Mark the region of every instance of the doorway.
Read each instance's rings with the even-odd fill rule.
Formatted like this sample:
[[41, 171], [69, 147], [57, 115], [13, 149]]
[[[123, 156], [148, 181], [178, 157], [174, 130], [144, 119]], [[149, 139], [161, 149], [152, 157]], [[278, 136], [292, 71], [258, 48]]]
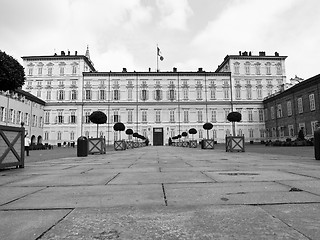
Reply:
[[163, 128], [153, 128], [153, 146], [162, 146], [163, 144]]

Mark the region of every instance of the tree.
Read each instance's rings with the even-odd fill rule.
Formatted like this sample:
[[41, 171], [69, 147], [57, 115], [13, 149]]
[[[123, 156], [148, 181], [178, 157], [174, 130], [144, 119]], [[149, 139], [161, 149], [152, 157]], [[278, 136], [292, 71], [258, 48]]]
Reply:
[[192, 138], [193, 140], [193, 135], [197, 133], [197, 130], [195, 128], [191, 128], [190, 130], [189, 128], [189, 134], [192, 134]]
[[231, 122], [232, 122], [233, 136], [237, 135], [235, 133], [235, 122], [240, 122], [241, 120], [241, 113], [237, 112], [230, 112], [227, 117], [227, 120]]
[[132, 129], [128, 129], [124, 132], [128, 135], [133, 135], [133, 130]]
[[209, 132], [208, 131], [212, 129], [213, 128], [213, 124], [212, 124], [208, 122], [204, 124], [203, 127], [207, 132], [207, 138], [208, 140], [209, 138]]
[[106, 114], [100, 111], [95, 111], [89, 116], [89, 120], [93, 123], [97, 124], [97, 139], [98, 137], [98, 126], [99, 124], [103, 124], [106, 123], [107, 119], [107, 118]]
[[120, 133], [120, 141], [121, 139], [121, 131], [124, 131], [125, 130], [125, 126], [122, 122], [118, 122], [114, 124], [113, 128], [115, 131], [119, 131]]
[[21, 87], [24, 84], [25, 80], [25, 76], [24, 69], [20, 63], [11, 56], [8, 55], [0, 50], [0, 90], [7, 91], [7, 90], [11, 91]]

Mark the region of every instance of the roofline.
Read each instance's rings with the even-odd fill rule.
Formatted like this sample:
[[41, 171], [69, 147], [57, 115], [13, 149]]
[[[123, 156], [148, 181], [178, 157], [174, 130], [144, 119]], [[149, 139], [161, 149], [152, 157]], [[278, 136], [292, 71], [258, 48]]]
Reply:
[[84, 55], [52, 55], [50, 56], [26, 56], [20, 57], [24, 60], [31, 60], [35, 61], [40, 60], [38, 61], [45, 60], [59, 60], [63, 59], [65, 60], [80, 59], [84, 59], [85, 62], [89, 65], [92, 70], [92, 71], [96, 71], [96, 70], [93, 65], [91, 61]]
[[295, 85], [275, 95], [270, 97], [266, 97], [263, 101], [263, 103], [270, 101], [272, 101], [276, 98], [280, 96], [278, 95], [283, 95], [288, 94], [292, 92], [294, 92], [294, 90], [299, 88], [304, 85], [308, 85], [315, 81], [318, 81], [320, 78], [320, 74], [319, 74], [317, 75], [316, 75]]
[[157, 76], [162, 75], [166, 76], [189, 75], [195, 76], [193, 75], [210, 76], [226, 76], [230, 77], [231, 76], [231, 72], [204, 72], [206, 71], [196, 72], [188, 71], [174, 72], [170, 71], [172, 72], [83, 72], [83, 76], [131, 76], [138, 76], [136, 75], [145, 76]]
[[222, 69], [225, 64], [231, 59], [239, 59], [256, 60], [260, 60], [265, 58], [266, 59], [273, 60], [277, 60], [282, 59], [280, 60], [284, 60], [289, 56], [266, 56], [254, 55], [250, 56], [246, 55], [247, 56], [239, 55], [226, 55], [222, 63], [219, 65], [215, 71], [216, 72], [217, 72]]
[[17, 89], [13, 91], [17, 93], [18, 93], [24, 96], [25, 96], [25, 98], [31, 101], [35, 102], [39, 104], [44, 105], [46, 104], [46, 102], [42, 100], [28, 92], [21, 89]]

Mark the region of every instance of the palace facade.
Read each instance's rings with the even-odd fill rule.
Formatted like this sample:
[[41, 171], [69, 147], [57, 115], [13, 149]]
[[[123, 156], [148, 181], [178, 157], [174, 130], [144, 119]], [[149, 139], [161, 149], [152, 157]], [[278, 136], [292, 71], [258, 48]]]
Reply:
[[[78, 137], [83, 135], [93, 137], [97, 135], [105, 137], [108, 143], [112, 144], [114, 140], [127, 139], [125, 133], [120, 134], [112, 130], [115, 122], [123, 122], [126, 127], [146, 137], [156, 145], [162, 145], [167, 143], [169, 137], [175, 136], [192, 128], [197, 128], [197, 134], [188, 138], [200, 139], [208, 137], [203, 127], [203, 123], [210, 122], [214, 125], [208, 136], [215, 139], [218, 143], [225, 141], [225, 135], [232, 134], [231, 123], [227, 121], [226, 117], [230, 111], [237, 111], [242, 113], [242, 121], [236, 124], [237, 134], [245, 136], [246, 141], [260, 141], [265, 139], [265, 131], [263, 98], [277, 91], [285, 81], [285, 56], [280, 56], [277, 52], [271, 57], [262, 52], [255, 56], [250, 53], [245, 52], [238, 55], [227, 55], [221, 65], [212, 73], [199, 68], [195, 71], [182, 72], [175, 68], [171, 71], [165, 72], [154, 71], [142, 72], [131, 72], [124, 68], [122, 72], [97, 72], [90, 59], [88, 48], [86, 54], [82, 55], [66, 53], [62, 51], [60, 55], [55, 54], [51, 56], [29, 56], [23, 57], [23, 61], [27, 79], [24, 89], [45, 101], [43, 133], [45, 142], [53, 144], [76, 141]], [[107, 123], [100, 126], [98, 134], [95, 124], [89, 122], [89, 115], [96, 110], [103, 111], [107, 116]], [[160, 141], [153, 136], [162, 136]]]

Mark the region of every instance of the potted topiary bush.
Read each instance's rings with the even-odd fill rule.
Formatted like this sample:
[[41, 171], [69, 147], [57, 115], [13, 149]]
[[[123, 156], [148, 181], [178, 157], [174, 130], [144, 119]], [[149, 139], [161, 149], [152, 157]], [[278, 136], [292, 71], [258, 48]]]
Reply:
[[244, 152], [245, 151], [244, 144], [244, 136], [236, 136], [235, 132], [235, 122], [240, 122], [241, 120], [241, 113], [237, 112], [230, 112], [227, 117], [227, 120], [231, 122], [232, 122], [233, 137], [232, 135], [228, 136], [226, 134], [226, 152], [240, 151]]
[[126, 142], [126, 148], [130, 149], [133, 148], [133, 142], [130, 138], [131, 135], [133, 135], [133, 131], [132, 129], [128, 129], [124, 132], [128, 135], [128, 140]]
[[180, 140], [182, 136], [180, 133], [178, 136], [177, 134], [178, 143], [177, 141], [177, 146], [182, 147], [182, 141], [180, 141]]
[[213, 124], [212, 124], [208, 122], [204, 124], [203, 127], [207, 132], [207, 139], [203, 139], [202, 141], [201, 148], [204, 149], [214, 149], [214, 139], [209, 139], [209, 129], [210, 131], [213, 127]]
[[124, 150], [126, 149], [126, 145], [124, 140], [121, 139], [121, 131], [124, 131], [125, 129], [125, 125], [123, 123], [119, 122], [118, 122], [114, 124], [113, 128], [114, 130], [119, 132], [119, 139], [121, 140], [114, 141], [114, 146], [115, 150]]
[[195, 128], [191, 128], [191, 130], [190, 128], [188, 132], [190, 132], [188, 133], [192, 135], [192, 140], [189, 141], [189, 147], [192, 148], [197, 148], [197, 140], [193, 140], [193, 135], [197, 133], [197, 130]]
[[182, 144], [183, 147], [188, 147], [189, 144], [187, 140], [186, 142], [186, 136], [187, 138], [188, 134], [187, 132], [182, 132], [181, 136], [182, 135], [183, 138], [184, 136], [184, 140]]
[[97, 124], [97, 137], [95, 138], [88, 138], [88, 153], [92, 154], [97, 153], [101, 153], [99, 154], [106, 153], [106, 147], [105, 138], [104, 138], [101, 136], [100, 138], [98, 134], [99, 132], [98, 130], [99, 124], [103, 124], [107, 122], [107, 117], [105, 113], [101, 111], [95, 111], [90, 114], [89, 119], [91, 122]]
[[138, 137], [139, 135], [137, 132], [133, 133], [132, 137], [133, 136], [135, 139], [134, 143], [133, 141], [133, 146], [134, 148], [138, 148], [139, 146]]

